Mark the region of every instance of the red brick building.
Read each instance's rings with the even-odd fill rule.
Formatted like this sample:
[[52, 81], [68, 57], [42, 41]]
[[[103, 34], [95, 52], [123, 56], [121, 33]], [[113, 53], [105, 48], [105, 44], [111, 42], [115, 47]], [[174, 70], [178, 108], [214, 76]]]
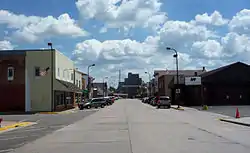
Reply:
[[11, 54], [3, 56], [0, 56], [0, 98], [1, 96], [0, 105], [0, 111], [12, 110], [15, 111], [25, 111], [25, 56], [24, 52], [16, 52], [16, 54]]

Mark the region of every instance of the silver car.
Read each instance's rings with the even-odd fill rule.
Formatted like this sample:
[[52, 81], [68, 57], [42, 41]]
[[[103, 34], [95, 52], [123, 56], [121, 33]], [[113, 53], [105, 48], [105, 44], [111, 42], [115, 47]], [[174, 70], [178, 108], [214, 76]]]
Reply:
[[161, 108], [163, 105], [164, 109], [165, 107], [170, 108], [171, 106], [171, 101], [169, 97], [167, 96], [160, 96], [158, 101], [156, 102], [157, 108]]

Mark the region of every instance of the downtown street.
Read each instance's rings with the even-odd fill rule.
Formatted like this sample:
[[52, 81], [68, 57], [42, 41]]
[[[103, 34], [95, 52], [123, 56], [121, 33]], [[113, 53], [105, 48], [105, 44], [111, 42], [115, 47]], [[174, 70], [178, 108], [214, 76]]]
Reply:
[[[51, 118], [46, 120], [52, 123], [52, 117], [54, 122], [53, 126], [58, 126], [52, 130], [47, 130], [51, 127], [45, 125], [45, 119], [43, 124], [42, 121], [35, 125], [18, 129], [0, 134], [0, 152], [8, 151], [18, 153], [49, 153], [53, 152], [57, 153], [80, 153], [78, 152], [94, 153], [175, 153], [188, 152], [193, 153], [248, 153], [250, 150], [250, 134], [249, 127], [219, 121], [218, 119], [226, 116], [218, 114], [185, 107], [184, 111], [172, 109], [157, 109], [138, 100], [134, 99], [122, 99], [117, 101], [112, 105], [99, 110], [94, 113], [85, 110], [61, 116], [56, 115], [44, 116], [42, 118]], [[44, 128], [44, 130], [39, 130], [31, 132], [24, 132], [30, 129], [34, 130], [37, 128]], [[69, 119], [70, 122], [63, 121], [59, 124], [59, 118]], [[47, 131], [37, 136], [32, 137], [32, 135], [38, 135], [39, 131]], [[25, 135], [29, 140], [24, 140]], [[20, 142], [18, 139], [22, 139]]]

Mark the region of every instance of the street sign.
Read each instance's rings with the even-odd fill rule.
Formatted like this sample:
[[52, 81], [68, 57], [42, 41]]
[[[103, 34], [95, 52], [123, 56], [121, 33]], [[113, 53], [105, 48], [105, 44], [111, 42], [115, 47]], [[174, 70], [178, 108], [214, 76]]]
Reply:
[[185, 85], [201, 85], [201, 77], [185, 77]]
[[176, 89], [176, 94], [180, 94], [180, 89]]

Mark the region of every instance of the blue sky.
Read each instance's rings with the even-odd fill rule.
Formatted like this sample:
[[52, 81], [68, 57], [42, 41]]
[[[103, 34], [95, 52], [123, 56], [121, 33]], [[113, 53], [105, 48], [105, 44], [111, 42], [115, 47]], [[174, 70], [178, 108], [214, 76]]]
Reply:
[[[0, 10], [5, 10], [0, 13], [0, 49], [5, 49], [42, 48], [46, 48], [47, 42], [51, 41], [58, 50], [75, 60], [79, 67], [84, 71], [88, 63], [99, 63], [98, 70], [92, 72], [98, 79], [104, 74], [116, 73], [118, 69], [123, 70], [123, 77], [129, 71], [142, 73], [149, 70], [152, 74], [154, 69], [173, 69], [174, 65], [171, 53], [167, 53], [161, 48], [168, 45], [179, 50], [180, 54], [180, 65], [182, 69], [200, 68], [205, 65], [209, 70], [235, 61], [240, 61], [249, 62], [247, 59], [250, 49], [249, 32], [246, 27], [250, 27], [250, 22], [247, 22], [250, 4], [249, 0], [177, 0], [129, 0], [128, 2], [116, 0], [117, 4], [108, 4], [109, 0], [79, 0], [78, 2], [71, 0], [24, 0], [20, 1], [16, 0], [1, 0]], [[111, 7], [116, 7], [109, 12], [105, 11]], [[8, 18], [7, 12], [14, 16]], [[61, 20], [57, 19], [60, 15], [64, 18]], [[30, 18], [32, 16], [39, 17], [36, 19]], [[53, 19], [47, 17], [52, 15]], [[102, 28], [106, 30], [100, 32]], [[143, 15], [148, 14], [147, 18]], [[50, 27], [42, 29], [47, 26]]]

